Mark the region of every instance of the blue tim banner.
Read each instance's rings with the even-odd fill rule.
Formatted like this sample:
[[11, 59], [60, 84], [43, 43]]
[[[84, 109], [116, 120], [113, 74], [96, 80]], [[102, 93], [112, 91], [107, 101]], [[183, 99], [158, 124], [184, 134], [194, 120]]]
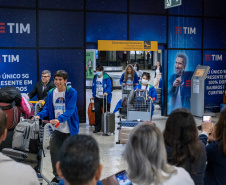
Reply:
[[168, 38], [169, 48], [201, 48], [202, 40], [202, 20], [199, 18], [179, 17], [169, 17], [169, 29]]
[[36, 11], [34, 10], [21, 10], [5, 9], [1, 9], [0, 14], [1, 19], [0, 22], [0, 47], [35, 47], [36, 45], [36, 14], [35, 16]]
[[14, 86], [22, 92], [20, 93], [27, 93], [31, 91], [35, 84], [37, 80], [37, 72], [36, 55], [36, 51], [34, 50], [13, 50], [1, 49], [0, 52], [0, 88], [2, 88], [6, 86]]
[[223, 101], [223, 95], [224, 85], [226, 82], [226, 61], [225, 63], [226, 57], [226, 51], [220, 51], [208, 50], [203, 52], [203, 65], [205, 65], [210, 66], [210, 70], [205, 81], [205, 97], [204, 102], [205, 100], [204, 108], [206, 112], [219, 112], [220, 110], [220, 105]]
[[178, 108], [186, 108], [186, 109], [190, 110], [191, 85], [191, 79], [194, 71], [197, 65], [201, 64], [201, 51], [187, 50], [171, 50], [169, 51], [168, 52], [168, 85], [167, 114], [169, 115], [172, 111]]
[[71, 86], [72, 87], [77, 91], [77, 107], [78, 109], [80, 122], [86, 121], [85, 120], [86, 113], [85, 98], [85, 79], [84, 50], [82, 49], [76, 49], [72, 50], [72, 49], [59, 50], [55, 49], [56, 50], [40, 50], [39, 54], [40, 62], [39, 60], [40, 68], [40, 74], [41, 76], [41, 71], [46, 70], [50, 70], [52, 74], [51, 80], [52, 78], [53, 80], [54, 73], [58, 70], [65, 70], [68, 74], [67, 86]]

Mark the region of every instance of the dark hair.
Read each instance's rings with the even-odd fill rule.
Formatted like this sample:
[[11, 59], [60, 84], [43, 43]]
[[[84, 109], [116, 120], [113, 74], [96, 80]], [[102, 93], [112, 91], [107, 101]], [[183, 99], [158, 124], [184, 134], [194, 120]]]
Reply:
[[0, 136], [3, 134], [7, 126], [7, 117], [5, 113], [0, 109]]
[[214, 133], [214, 137], [217, 141], [221, 141], [222, 142], [223, 150], [224, 155], [226, 156], [226, 108], [225, 108], [220, 112], [219, 119], [216, 124], [215, 127]]
[[60, 150], [59, 155], [60, 168], [64, 177], [70, 184], [71, 185], [81, 185], [86, 184], [92, 180], [100, 163], [99, 160], [99, 151], [98, 144], [94, 138], [90, 136], [86, 135], [75, 135], [68, 138], [67, 138]]
[[130, 64], [128, 64], [125, 69], [124, 77], [124, 81], [127, 81], [128, 79], [128, 71], [127, 73], [128, 68], [131, 68], [132, 71], [131, 76], [132, 82], [134, 79], [134, 71], [135, 73], [133, 66]]
[[184, 69], [186, 67], [187, 63], [187, 55], [183, 53], [179, 53], [178, 55], [177, 53], [177, 57], [179, 57], [183, 59], [183, 63]]
[[166, 123], [165, 129], [163, 133], [166, 146], [170, 147], [171, 151], [170, 155], [168, 155], [168, 162], [177, 166], [182, 167], [188, 171], [189, 173], [193, 173], [194, 169], [194, 164], [200, 156], [204, 156], [205, 152], [205, 150], [202, 144], [198, 138], [198, 132], [196, 127], [196, 123], [193, 116], [192, 115], [188, 110], [181, 108], [172, 111], [167, 120]]
[[104, 71], [104, 69], [102, 65], [97, 65], [96, 68], [96, 72], [97, 70], [100, 71]]
[[149, 81], [150, 79], [150, 73], [146, 72], [143, 72], [142, 77], [145, 76], [146, 76]]
[[56, 77], [61, 77], [65, 80], [68, 79], [68, 73], [66, 71], [62, 70], [57, 70], [59, 71], [56, 71], [54, 75], [54, 80], [55, 78]]
[[136, 61], [133, 65], [133, 68], [136, 64], [137, 70], [138, 72], [139, 70], [139, 65]]

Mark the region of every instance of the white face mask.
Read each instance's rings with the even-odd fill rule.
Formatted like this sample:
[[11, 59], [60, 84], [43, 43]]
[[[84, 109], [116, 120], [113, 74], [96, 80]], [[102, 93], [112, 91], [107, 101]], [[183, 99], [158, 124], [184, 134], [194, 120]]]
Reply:
[[142, 84], [147, 84], [148, 82], [148, 80], [144, 79], [142, 79]]

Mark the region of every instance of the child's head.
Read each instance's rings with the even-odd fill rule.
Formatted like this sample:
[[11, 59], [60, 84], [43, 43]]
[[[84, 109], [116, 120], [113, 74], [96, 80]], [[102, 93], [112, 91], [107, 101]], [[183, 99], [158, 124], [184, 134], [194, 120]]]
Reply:
[[139, 64], [136, 62], [133, 64], [134, 70], [139, 71]]
[[96, 67], [96, 71], [103, 72], [104, 70], [103, 66], [101, 65], [97, 65]]
[[54, 77], [55, 80], [55, 77], [61, 77], [65, 80], [69, 79], [68, 78], [68, 73], [66, 71], [62, 70], [57, 70], [59, 71], [55, 72]]
[[142, 79], [148, 80], [149, 82], [150, 78], [150, 73], [144, 72], [142, 75]]
[[127, 65], [127, 66], [125, 70], [126, 73], [129, 74], [133, 74], [134, 72], [133, 66], [131, 64]]

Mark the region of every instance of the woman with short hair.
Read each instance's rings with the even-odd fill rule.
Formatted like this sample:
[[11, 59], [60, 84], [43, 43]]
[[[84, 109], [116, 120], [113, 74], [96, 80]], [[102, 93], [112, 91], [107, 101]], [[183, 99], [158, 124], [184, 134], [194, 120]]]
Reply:
[[140, 124], [133, 129], [129, 137], [124, 154], [125, 159], [128, 164], [128, 175], [133, 184], [146, 185], [158, 184], [167, 185], [183, 184], [184, 185], [193, 185], [194, 183], [189, 175], [183, 168], [172, 166], [167, 163], [165, 146], [164, 144], [163, 137], [159, 129], [148, 122]]

